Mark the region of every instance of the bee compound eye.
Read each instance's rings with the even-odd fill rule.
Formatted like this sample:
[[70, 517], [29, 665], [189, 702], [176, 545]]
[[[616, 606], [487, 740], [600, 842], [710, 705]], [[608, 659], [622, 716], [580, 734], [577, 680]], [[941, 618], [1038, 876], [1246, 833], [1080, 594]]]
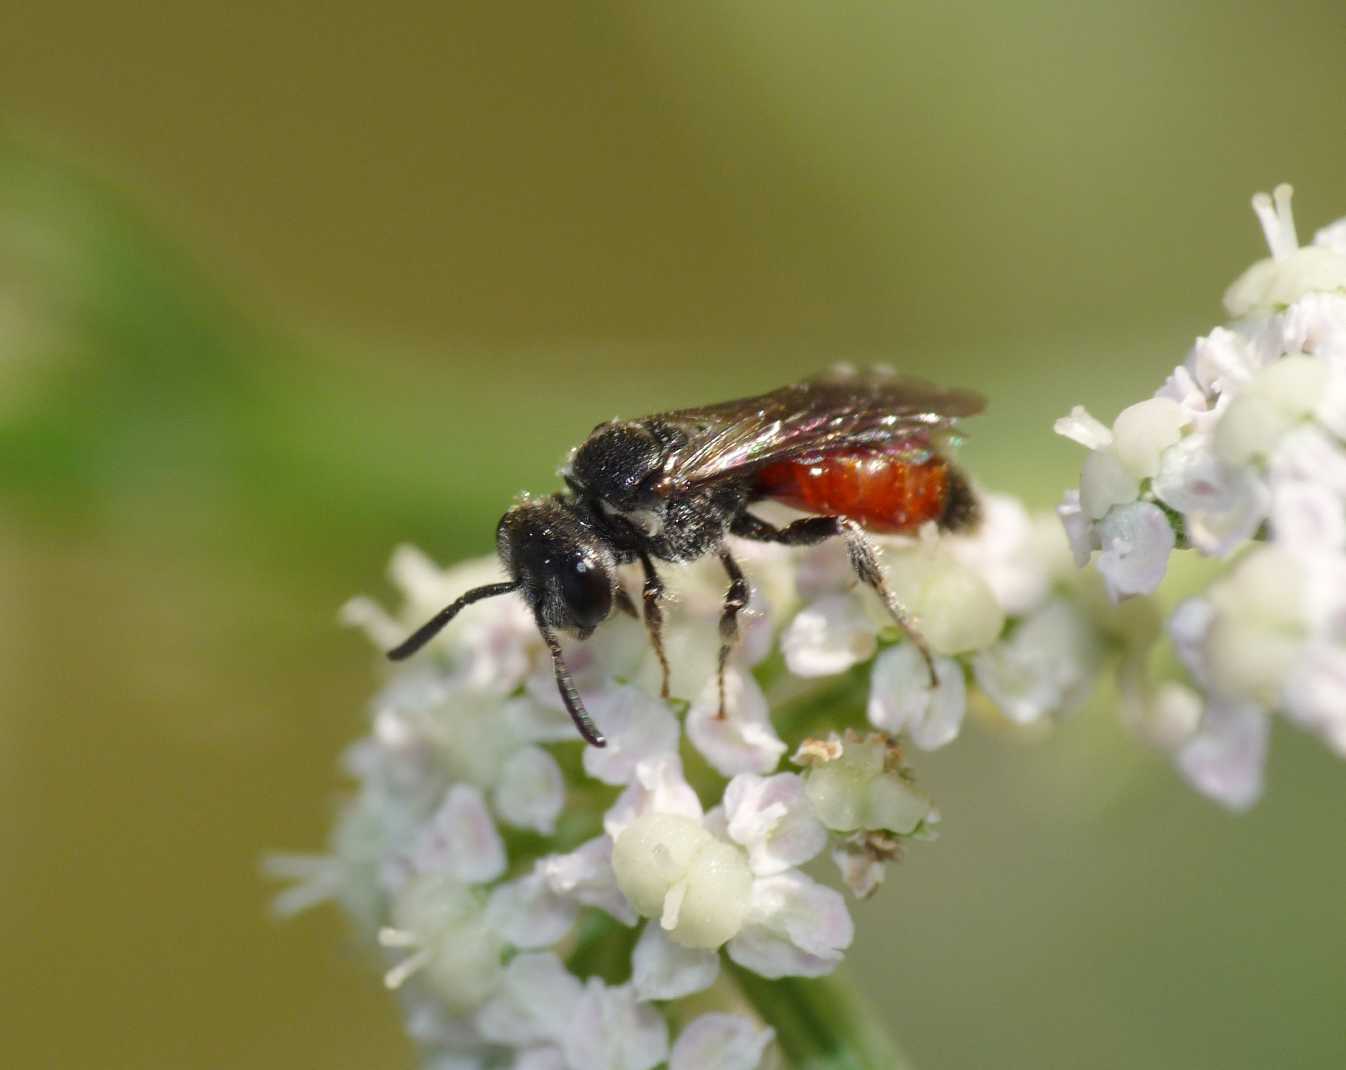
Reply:
[[589, 629], [597, 626], [610, 614], [613, 600], [611, 579], [601, 565], [586, 556], [570, 561], [561, 571], [561, 592], [573, 624], [581, 629]]

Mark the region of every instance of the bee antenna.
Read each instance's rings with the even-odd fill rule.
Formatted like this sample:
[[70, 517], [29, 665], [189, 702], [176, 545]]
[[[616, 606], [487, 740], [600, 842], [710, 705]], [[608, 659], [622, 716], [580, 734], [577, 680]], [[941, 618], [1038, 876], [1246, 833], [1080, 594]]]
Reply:
[[403, 642], [388, 652], [386, 656], [392, 661], [401, 661], [413, 655], [442, 630], [463, 608], [480, 600], [508, 593], [517, 589], [519, 584], [515, 582], [500, 582], [471, 589], [440, 611]]
[[606, 740], [587, 712], [565, 662], [559, 641], [554, 633], [538, 618], [538, 628], [549, 649], [553, 661], [555, 677], [562, 700], [568, 713], [582, 737], [590, 744], [600, 748], [606, 746]]

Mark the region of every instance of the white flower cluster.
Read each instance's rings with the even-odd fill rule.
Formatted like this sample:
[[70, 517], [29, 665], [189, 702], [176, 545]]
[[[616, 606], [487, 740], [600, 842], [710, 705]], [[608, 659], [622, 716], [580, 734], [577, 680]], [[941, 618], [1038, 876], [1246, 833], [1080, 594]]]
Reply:
[[1151, 736], [1173, 751], [1179, 766], [1197, 788], [1234, 809], [1245, 808], [1260, 795], [1270, 712], [1280, 712], [1346, 756], [1346, 219], [1318, 233], [1312, 245], [1299, 247], [1290, 207], [1291, 189], [1283, 185], [1252, 200], [1272, 255], [1249, 268], [1224, 294], [1231, 321], [1202, 338], [1152, 398], [1125, 408], [1109, 428], [1078, 406], [1055, 430], [1088, 449], [1078, 491], [1069, 491], [1059, 511], [1079, 565], [1093, 558], [1114, 600], [1157, 591], [1175, 547], [1233, 563], [1203, 594], [1179, 605], [1168, 630], [1176, 651], [1201, 693], [1177, 681], [1156, 685], [1137, 672], [1126, 702]]
[[[340, 814], [329, 855], [274, 857], [271, 871], [294, 882], [276, 902], [283, 914], [335, 898], [385, 957], [387, 983], [402, 995], [409, 1031], [434, 1067], [644, 1070], [666, 1062], [671, 1070], [752, 1070], [774, 1042], [773, 1022], [744, 998], [722, 960], [764, 978], [815, 977], [833, 972], [854, 937], [847, 901], [808, 864], [829, 850], [842, 886], [856, 896], [872, 894], [907, 840], [931, 838], [939, 814], [912, 782], [899, 739], [925, 750], [943, 746], [960, 734], [973, 681], [1010, 722], [1027, 723], [1066, 712], [1082, 703], [1099, 674], [1107, 639], [1082, 599], [1064, 536], [1050, 514], [1033, 519], [1011, 498], [985, 494], [983, 523], [973, 535], [880, 539], [889, 584], [915, 615], [935, 657], [936, 681], [869, 588], [857, 584], [842, 544], [799, 549], [736, 541], [733, 550], [754, 585], [726, 682], [727, 712], [721, 716], [715, 674], [724, 579], [714, 560], [670, 570], [665, 639], [675, 700], [659, 699], [659, 667], [639, 622], [619, 616], [565, 652], [586, 705], [608, 742], [602, 749], [582, 745], [557, 696], [549, 653], [520, 600], [500, 597], [464, 612], [414, 661], [398, 664], [374, 704], [371, 732], [346, 755], [358, 790]], [[490, 578], [494, 564], [478, 561], [444, 571], [405, 547], [393, 556], [392, 577], [406, 599], [398, 620], [363, 598], [342, 612], [383, 650], [460, 592]], [[695, 993], [697, 1014], [679, 1009]]]

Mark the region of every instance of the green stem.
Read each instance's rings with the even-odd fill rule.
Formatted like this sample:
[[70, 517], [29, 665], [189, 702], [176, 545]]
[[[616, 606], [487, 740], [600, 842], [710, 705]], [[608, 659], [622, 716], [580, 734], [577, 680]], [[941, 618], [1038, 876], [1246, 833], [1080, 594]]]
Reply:
[[768, 980], [731, 963], [726, 964], [738, 986], [763, 1020], [775, 1029], [778, 1042], [792, 1070], [911, 1070], [911, 1062], [899, 1051], [873, 1006], [843, 974], [813, 979], [791, 978]]
[[849, 672], [821, 683], [810, 682], [802, 687], [795, 680], [782, 680], [769, 694], [773, 722], [781, 736], [797, 741], [811, 735], [853, 728], [866, 729], [864, 713], [869, 686], [868, 665], [856, 667]]

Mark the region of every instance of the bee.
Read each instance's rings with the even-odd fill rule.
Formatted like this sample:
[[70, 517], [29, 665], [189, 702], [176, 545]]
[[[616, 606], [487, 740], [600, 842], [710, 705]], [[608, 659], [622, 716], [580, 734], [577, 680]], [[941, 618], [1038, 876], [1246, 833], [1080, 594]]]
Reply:
[[[497, 551], [509, 579], [468, 590], [386, 655], [398, 661], [413, 655], [466, 607], [482, 599], [518, 592], [530, 609], [551, 657], [560, 698], [582, 737], [597, 748], [606, 745], [571, 679], [556, 633], [586, 638], [617, 609], [638, 616], [634, 601], [620, 584], [617, 567], [638, 562], [643, 574], [643, 617], [668, 697], [669, 667], [661, 639], [663, 583], [655, 562], [684, 563], [715, 553], [729, 580], [719, 622], [719, 712], [724, 715], [724, 673], [738, 636], [738, 616], [749, 600], [749, 584], [727, 544], [727, 536], [799, 547], [844, 538], [855, 575], [881, 598], [895, 622], [934, 669], [916, 620], [888, 588], [867, 532], [904, 534], [932, 521], [942, 530], [968, 529], [980, 513], [970, 484], [944, 449], [958, 420], [982, 411], [984, 400], [974, 392], [939, 387], [880, 368], [859, 370], [843, 365], [816, 377], [754, 397], [598, 425], [574, 451], [560, 474], [567, 490], [544, 498], [523, 500], [505, 513], [496, 530]], [[778, 526], [752, 513], [751, 506], [771, 499], [811, 515]]]

